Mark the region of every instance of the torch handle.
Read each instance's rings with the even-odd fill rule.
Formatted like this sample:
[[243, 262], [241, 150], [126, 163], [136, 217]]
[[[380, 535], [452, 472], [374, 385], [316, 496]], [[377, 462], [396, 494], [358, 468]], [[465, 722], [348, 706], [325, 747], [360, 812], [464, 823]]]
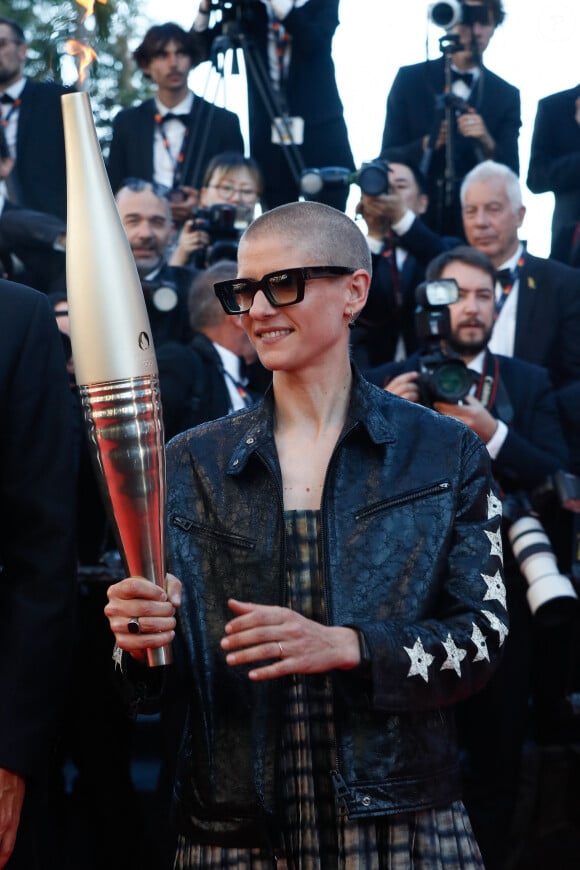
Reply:
[[[165, 587], [164, 531], [166, 495], [164, 437], [158, 379], [156, 375], [79, 387], [90, 447], [102, 494], [117, 537], [121, 555], [129, 575], [145, 577], [161, 587]], [[171, 647], [147, 649], [149, 666], [165, 665], [171, 663]]]

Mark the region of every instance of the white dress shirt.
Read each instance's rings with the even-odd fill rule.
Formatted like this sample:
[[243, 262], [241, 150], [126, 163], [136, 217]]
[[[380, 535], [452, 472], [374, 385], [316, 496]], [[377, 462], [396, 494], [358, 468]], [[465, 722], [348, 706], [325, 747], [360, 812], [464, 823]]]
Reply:
[[[509, 294], [495, 322], [491, 338], [488, 346], [493, 353], [513, 357], [514, 351], [517, 306], [519, 286], [519, 281], [517, 277]], [[508, 268], [513, 272], [517, 265], [518, 261], [524, 250], [524, 245], [520, 244], [515, 254], [500, 267]], [[496, 302], [502, 297], [502, 285], [498, 282], [495, 289]]]
[[[173, 187], [177, 158], [183, 145], [185, 128], [182, 122], [175, 119], [171, 119], [162, 125], [156, 124], [154, 140], [154, 178], [155, 182], [169, 188]], [[184, 99], [173, 108], [169, 108], [160, 102], [156, 96], [155, 101], [157, 110], [162, 117], [168, 113], [183, 114], [188, 114], [191, 110], [194, 98], [194, 94], [190, 91]], [[164, 135], [169, 147], [165, 146]]]

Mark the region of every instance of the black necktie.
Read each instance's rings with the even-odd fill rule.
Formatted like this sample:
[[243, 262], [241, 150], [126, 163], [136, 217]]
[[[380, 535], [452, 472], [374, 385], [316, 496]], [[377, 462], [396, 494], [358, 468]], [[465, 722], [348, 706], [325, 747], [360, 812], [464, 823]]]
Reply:
[[467, 72], [462, 72], [452, 69], [452, 81], [462, 81], [466, 84], [469, 89], [471, 89], [473, 82], [473, 73]]
[[496, 276], [498, 281], [501, 285], [504, 290], [512, 284], [513, 284], [513, 279], [512, 270], [508, 268], [505, 268], [497, 271]]
[[517, 275], [517, 268], [513, 271], [508, 268], [503, 268], [505, 269], [498, 270], [496, 274], [498, 282], [499, 282], [502, 288], [502, 294], [496, 301], [496, 316], [498, 316], [502, 309], [514, 285]]
[[187, 126], [189, 117], [189, 113], [185, 113], [179, 114], [178, 113], [168, 112], [162, 117], [162, 122], [169, 120], [176, 120], [180, 121], [183, 125]]

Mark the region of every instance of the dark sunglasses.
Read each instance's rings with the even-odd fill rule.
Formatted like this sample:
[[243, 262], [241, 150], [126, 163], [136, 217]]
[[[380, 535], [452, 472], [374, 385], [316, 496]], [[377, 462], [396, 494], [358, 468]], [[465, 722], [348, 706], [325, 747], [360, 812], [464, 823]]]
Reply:
[[292, 268], [266, 274], [258, 281], [242, 278], [238, 278], [216, 283], [214, 285], [215, 292], [222, 306], [227, 314], [240, 314], [249, 312], [257, 291], [261, 290], [272, 307], [283, 307], [301, 302], [304, 298], [305, 284], [307, 280], [320, 279], [353, 274], [356, 270], [349, 267], [335, 266], [313, 266], [315, 267]]

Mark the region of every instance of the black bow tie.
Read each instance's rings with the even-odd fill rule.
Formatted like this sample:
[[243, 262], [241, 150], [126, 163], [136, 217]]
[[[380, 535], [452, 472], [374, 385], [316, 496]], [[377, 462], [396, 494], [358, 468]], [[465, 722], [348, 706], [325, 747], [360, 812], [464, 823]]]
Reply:
[[467, 72], [462, 72], [452, 69], [452, 81], [462, 81], [471, 89], [473, 82], [474, 77], [473, 73]]
[[511, 268], [505, 268], [497, 271], [496, 276], [498, 281], [501, 285], [503, 289], [513, 284], [513, 274]]
[[0, 103], [8, 104], [12, 104], [16, 101], [15, 100], [11, 95], [7, 93], [3, 93], [0, 97]]
[[162, 117], [162, 122], [169, 120], [176, 120], [180, 121], [183, 125], [187, 126], [189, 117], [189, 113], [179, 113], [168, 112]]

